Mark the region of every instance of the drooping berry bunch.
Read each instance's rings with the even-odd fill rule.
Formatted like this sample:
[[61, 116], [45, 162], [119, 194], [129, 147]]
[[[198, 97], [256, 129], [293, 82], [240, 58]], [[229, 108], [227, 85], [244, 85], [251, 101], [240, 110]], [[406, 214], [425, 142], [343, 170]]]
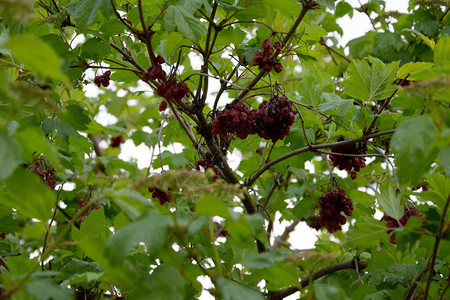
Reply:
[[0, 232], [0, 238], [3, 240], [5, 240], [6, 236], [6, 233], [2, 232]]
[[294, 123], [295, 115], [292, 109], [292, 102], [285, 98], [278, 96], [274, 96], [268, 101], [264, 101], [259, 105], [258, 114], [255, 126], [255, 132], [261, 137], [267, 140], [271, 139], [274, 143], [278, 140], [282, 140], [285, 136], [290, 134], [290, 126]]
[[110, 82], [110, 79], [111, 71], [107, 70], [103, 75], [97, 76], [94, 79], [94, 84], [96, 84], [99, 88], [102, 84], [104, 87], [108, 87]]
[[160, 205], [164, 205], [166, 202], [170, 202], [170, 198], [168, 194], [156, 188], [153, 188], [149, 187], [148, 190], [151, 194], [152, 192], [152, 197], [153, 199], [158, 198], [159, 200]]
[[346, 222], [346, 218], [341, 212], [348, 216], [352, 216], [353, 206], [352, 200], [348, 197], [343, 189], [339, 189], [337, 190], [328, 190], [324, 196], [320, 197], [318, 201], [321, 207], [320, 213], [319, 224], [322, 226], [326, 226], [329, 232], [332, 233], [338, 230], [341, 230], [341, 225], [344, 225]]
[[163, 97], [167, 100], [171, 100], [172, 99], [177, 102], [181, 102], [181, 101], [184, 97], [184, 96], [190, 92], [189, 88], [185, 82], [177, 82], [176, 78], [172, 76], [167, 80], [163, 80], [163, 81], [158, 87], [156, 92], [159, 96]]
[[215, 182], [217, 180], [220, 173], [219, 169], [216, 167], [213, 161], [213, 157], [211, 153], [207, 152], [205, 156], [205, 159], [201, 159], [196, 162], [195, 165], [196, 170], [200, 170], [201, 168], [199, 167], [201, 167], [206, 171], [207, 169], [211, 169], [213, 172], [214, 170], [215, 176], [211, 179]]
[[[91, 210], [96, 210], [100, 209], [100, 205], [96, 204], [94, 205], [88, 207], [88, 208], [82, 216], [76, 221], [76, 226], [77, 224], [79, 228], [82, 222], [83, 223], [88, 215], [89, 215]], [[77, 202], [80, 207], [83, 207], [87, 205], [89, 203], [85, 199], [79, 198], [78, 197]], [[75, 214], [77, 214], [80, 210], [82, 208], [78, 208], [75, 210]]]
[[31, 171], [39, 175], [43, 181], [49, 188], [53, 189], [56, 187], [56, 183], [54, 178], [55, 172], [55, 171], [49, 164], [45, 158], [42, 158], [36, 157], [34, 162], [31, 168]]
[[[366, 166], [364, 157], [355, 157], [340, 155], [336, 155], [330, 154], [329, 157], [334, 167], [338, 167], [341, 170], [345, 170], [350, 173], [352, 179], [357, 179], [357, 172], [359, 172], [361, 168], [363, 168]], [[359, 147], [355, 144], [348, 144], [340, 146], [331, 147], [331, 151], [333, 152], [347, 154], [366, 154], [367, 149], [365, 144], [359, 144]], [[342, 141], [345, 139], [342, 137], [337, 141]]]
[[217, 117], [214, 121], [212, 125], [212, 135], [219, 135], [225, 139], [229, 134], [234, 135], [241, 139], [245, 139], [250, 134], [254, 134], [254, 125], [258, 116], [258, 112], [254, 109], [252, 110], [248, 107], [241, 101], [236, 101], [238, 102], [227, 104], [225, 109], [220, 112]]
[[272, 48], [270, 39], [266, 39], [262, 44], [263, 52], [259, 50], [255, 52], [254, 58], [252, 60], [253, 67], [257, 65], [266, 72], [270, 72], [274, 68], [275, 72], [280, 73], [283, 69], [282, 64], [275, 58], [270, 58], [274, 53], [274, 49], [278, 52], [282, 50], [282, 46], [280, 42], [276, 42]]
[[[387, 223], [386, 225], [388, 229], [387, 232], [389, 235], [393, 230], [393, 229], [405, 226], [410, 217], [415, 216], [421, 217], [423, 216], [422, 212], [421, 212], [414, 207], [409, 207], [408, 205], [404, 205], [404, 209], [405, 213], [404, 214], [400, 220], [397, 220], [385, 214], [384, 214], [383, 218]], [[395, 233], [390, 236], [390, 242], [394, 244], [396, 244]]]
[[156, 58], [156, 64], [149, 67], [142, 77], [143, 81], [147, 82], [150, 80], [154, 80], [158, 79], [162, 81], [166, 81], [166, 72], [162, 69], [161, 64], [165, 63], [165, 62], [164, 58], [158, 55]]
[[112, 137], [110, 139], [111, 143], [111, 147], [115, 148], [119, 148], [121, 144], [125, 143], [125, 141], [124, 137], [120, 134], [116, 135], [118, 136]]

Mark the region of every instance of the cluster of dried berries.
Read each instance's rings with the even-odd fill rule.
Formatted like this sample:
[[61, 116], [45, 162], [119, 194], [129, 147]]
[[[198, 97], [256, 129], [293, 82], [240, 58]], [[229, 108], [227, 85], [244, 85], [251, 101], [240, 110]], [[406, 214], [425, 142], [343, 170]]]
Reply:
[[276, 42], [272, 47], [269, 39], [267, 39], [262, 44], [263, 48], [263, 52], [259, 51], [260, 50], [256, 51], [254, 57], [252, 61], [253, 66], [257, 65], [266, 72], [270, 72], [274, 68], [275, 72], [280, 73], [283, 69], [282, 64], [275, 58], [270, 58], [274, 53], [274, 49], [278, 52], [282, 50], [282, 46], [280, 42]]
[[207, 152], [205, 156], [205, 159], [202, 159], [196, 162], [195, 165], [196, 170], [201, 170], [201, 166], [205, 171], [208, 169], [210, 169], [214, 171], [215, 175], [212, 179], [214, 182], [217, 180], [220, 173], [219, 169], [216, 167], [213, 161], [213, 157], [211, 153]]
[[323, 197], [320, 197], [318, 201], [321, 207], [320, 213], [319, 224], [322, 226], [326, 226], [329, 232], [332, 233], [336, 231], [341, 229], [341, 225], [344, 225], [346, 222], [346, 217], [340, 213], [342, 212], [348, 216], [352, 215], [353, 208], [353, 204], [351, 199], [347, 197], [346, 192], [342, 189], [338, 189], [340, 190], [327, 191]]
[[241, 139], [245, 139], [250, 134], [254, 134], [254, 127], [258, 113], [257, 110], [251, 110], [250, 108], [246, 107], [244, 103], [240, 101], [236, 101], [238, 102], [227, 104], [225, 109], [220, 112], [217, 117], [214, 121], [212, 127], [212, 135], [219, 135], [225, 139], [229, 134], [234, 135]]
[[0, 237], [3, 241], [6, 237], [6, 233], [2, 232], [0, 232]]
[[190, 92], [189, 88], [186, 83], [182, 82], [177, 82], [176, 78], [175, 77], [171, 77], [167, 80], [163, 80], [163, 81], [158, 87], [156, 92], [159, 96], [163, 97], [167, 100], [172, 100], [172, 99], [177, 102], [181, 102], [181, 101], [184, 97], [184, 96]]
[[102, 84], [104, 87], [108, 87], [110, 82], [110, 79], [111, 71], [107, 70], [103, 75], [97, 76], [94, 79], [94, 84], [96, 84], [99, 88]]
[[35, 158], [35, 160], [31, 168], [31, 171], [37, 174], [41, 177], [43, 181], [49, 188], [53, 189], [56, 187], [56, 183], [54, 178], [55, 172], [55, 171], [49, 164], [46, 160], [45, 158]]
[[[337, 167], [341, 170], [345, 170], [350, 173], [352, 179], [357, 179], [357, 172], [359, 172], [361, 168], [363, 168], [366, 166], [364, 157], [356, 157], [341, 155], [336, 155], [330, 154], [329, 157], [332, 162], [334, 167]], [[353, 155], [354, 154], [362, 154], [360, 155], [366, 154], [367, 149], [365, 144], [359, 144], [358, 148], [355, 144], [348, 144], [340, 146], [331, 147], [331, 151], [336, 153], [349, 154]], [[342, 137], [337, 141], [342, 141], [345, 139]]]
[[156, 59], [156, 64], [149, 67], [142, 77], [143, 81], [147, 82], [150, 80], [154, 80], [158, 79], [162, 81], [166, 81], [166, 72], [162, 69], [161, 64], [165, 63], [165, 62], [164, 58], [158, 55]]
[[[405, 213], [404, 214], [400, 220], [397, 220], [385, 214], [384, 214], [383, 218], [387, 223], [387, 229], [388, 227], [387, 233], [389, 234], [396, 228], [405, 226], [410, 217], [415, 216], [421, 217], [423, 216], [422, 212], [421, 212], [414, 207], [409, 207], [408, 205], [404, 205], [404, 209]], [[395, 233], [390, 236], [390, 242], [394, 244], [396, 244]]]
[[229, 104], [217, 116], [212, 125], [212, 135], [218, 135], [222, 138], [226, 138], [230, 135], [234, 135], [241, 139], [245, 139], [250, 134], [257, 134], [262, 138], [270, 140], [275, 143], [278, 140], [282, 140], [285, 136], [290, 134], [290, 128], [295, 119], [295, 114], [292, 109], [292, 102], [280, 96], [274, 96], [269, 101], [265, 101], [259, 105], [258, 110], [248, 108], [240, 101]]
[[284, 139], [284, 137], [290, 134], [290, 126], [294, 123], [295, 115], [292, 109], [292, 102], [282, 97], [274, 96], [269, 101], [265, 101], [259, 105], [256, 123], [256, 132], [260, 137], [273, 142]]
[[125, 141], [124, 137], [120, 134], [116, 135], [118, 136], [112, 137], [110, 139], [111, 143], [111, 147], [115, 148], [119, 148], [121, 144], [125, 143]]
[[[86, 218], [89, 214], [91, 210], [98, 210], [100, 207], [100, 205], [96, 204], [89, 207], [88, 208], [85, 212], [85, 214], [79, 218], [76, 222], [76, 224], [78, 227], [79, 228], [81, 224], [82, 223], [84, 222]], [[83, 207], [87, 205], [88, 203], [89, 202], [81, 198], [80, 197], [77, 201], [78, 205], [81, 207]], [[78, 208], [75, 210], [75, 214], [77, 214], [80, 210], [80, 208]]]
[[170, 198], [169, 195], [162, 191], [156, 188], [150, 188], [149, 186], [148, 190], [151, 194], [152, 192], [152, 197], [153, 199], [158, 198], [159, 200], [160, 205], [164, 205], [166, 202], [170, 202]]

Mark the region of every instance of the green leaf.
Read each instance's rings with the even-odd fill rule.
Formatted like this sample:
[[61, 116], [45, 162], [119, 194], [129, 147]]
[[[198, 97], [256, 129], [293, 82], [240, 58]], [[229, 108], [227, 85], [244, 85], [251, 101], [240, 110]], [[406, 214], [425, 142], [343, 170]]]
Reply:
[[434, 62], [436, 66], [437, 67], [441, 67], [445, 69], [445, 70], [449, 70], [450, 68], [450, 59], [449, 55], [450, 51], [450, 36], [446, 35], [444, 35], [438, 42], [436, 45], [434, 55]]
[[392, 137], [391, 144], [395, 157], [395, 162], [398, 169], [397, 174], [401, 183], [411, 182], [416, 183], [422, 175], [429, 167], [429, 163], [432, 146], [434, 142], [436, 129], [430, 116], [422, 116], [409, 119], [401, 124]]
[[352, 19], [353, 15], [353, 8], [349, 3], [343, 2], [339, 2], [336, 6], [335, 14], [336, 18], [340, 18], [346, 15], [347, 13]]
[[13, 138], [2, 132], [0, 132], [0, 164], [2, 167], [0, 174], [0, 181], [2, 181], [9, 177], [14, 171], [17, 167], [21, 161], [21, 148], [17, 142]]
[[105, 18], [108, 18], [113, 12], [112, 6], [110, 0], [79, 0], [81, 1], [71, 2], [66, 6], [67, 11], [72, 15], [76, 23], [80, 29], [83, 33], [87, 31], [88, 26], [92, 24], [95, 20], [97, 16], [97, 11], [100, 10]]
[[362, 248], [373, 246], [377, 246], [382, 238], [387, 236], [386, 231], [387, 229], [384, 224], [370, 217], [363, 216], [356, 223], [356, 227], [351, 228], [347, 233], [346, 246], [353, 247], [358, 246]]
[[317, 0], [317, 3], [321, 5], [323, 7], [324, 7], [334, 10], [335, 6], [335, 2], [337, 1], [333, 0]]
[[65, 107], [66, 111], [60, 115], [61, 119], [61, 121], [72, 127], [73, 129], [78, 130], [85, 130], [89, 128], [85, 125], [90, 124], [91, 120], [87, 112], [80, 106], [76, 104], [71, 104]]
[[145, 217], [126, 226], [121, 228], [115, 232], [115, 234], [110, 236], [106, 243], [106, 254], [112, 264], [118, 265], [123, 263], [123, 259], [132, 248], [138, 245], [139, 242], [144, 242], [147, 248], [147, 252], [152, 256], [157, 254], [164, 244], [166, 231], [166, 227], [167, 223], [166, 219], [158, 215], [151, 213]]
[[331, 93], [323, 93], [321, 97], [322, 102], [319, 106], [319, 111], [324, 112], [337, 110], [337, 115], [341, 117], [346, 116], [347, 112], [351, 110], [353, 106], [353, 99], [343, 99], [338, 96], [338, 95]]
[[74, 136], [76, 140], [77, 138], [77, 134], [73, 127], [65, 123], [55, 119], [45, 118], [42, 122], [42, 128], [46, 134], [50, 134], [56, 130], [61, 137], [61, 138], [67, 142], [69, 139], [69, 135], [70, 135]]
[[167, 9], [164, 17], [164, 21], [166, 25], [166, 29], [168, 32], [175, 31], [179, 32], [185, 37], [191, 40], [196, 43], [200, 40], [205, 33], [205, 29], [203, 24], [196, 18], [184, 6], [178, 5], [170, 5]]
[[264, 298], [262, 294], [256, 289], [251, 288], [237, 282], [231, 281], [224, 278], [219, 278], [216, 283], [216, 286], [220, 294], [223, 298], [225, 300], [245, 299], [248, 300], [263, 300]]
[[196, 213], [200, 215], [217, 216], [219, 216], [227, 219], [228, 218], [230, 217], [230, 213], [229, 213], [227, 208], [221, 199], [215, 196], [210, 195], [206, 195], [202, 197], [201, 197], [199, 201], [197, 202], [196, 207]]
[[441, 166], [443, 167], [445, 171], [447, 176], [450, 176], [450, 147], [448, 147], [440, 150], [439, 157], [441, 162]]
[[161, 265], [155, 268], [148, 279], [144, 282], [139, 284], [138, 288], [128, 296], [131, 299], [156, 299], [181, 300], [185, 299], [185, 291], [184, 278], [177, 269], [171, 266]]
[[396, 194], [396, 192], [391, 184], [387, 183], [380, 187], [380, 193], [377, 193], [376, 197], [380, 206], [381, 211], [387, 215], [398, 220], [402, 218], [404, 214], [404, 210], [402, 202], [401, 196]]
[[56, 285], [52, 280], [48, 279], [39, 280], [32, 282], [28, 282], [26, 285], [26, 289], [29, 294], [39, 300], [46, 300], [50, 299], [55, 300], [65, 300], [73, 298], [73, 291], [69, 289], [61, 286]]
[[396, 88], [396, 86], [391, 84], [395, 78], [395, 74], [397, 73], [399, 62], [395, 62], [385, 65], [381, 61], [377, 60], [369, 68], [369, 64], [365, 61], [355, 60], [350, 64], [346, 78], [343, 85], [347, 94], [357, 99], [365, 101], [375, 101], [384, 99], [391, 95]]
[[414, 63], [407, 63], [405, 64], [401, 67], [400, 68], [397, 73], [397, 78], [402, 79], [406, 77], [409, 74], [408, 80], [415, 80], [416, 78], [415, 76], [421, 72], [421, 71], [429, 69], [433, 66], [433, 63], [423, 62], [418, 62]]
[[31, 171], [27, 169], [19, 168], [10, 176], [6, 182], [6, 191], [0, 192], [0, 204], [16, 209], [19, 214], [25, 217], [38, 219], [45, 222], [51, 218], [52, 211], [55, 197], [51, 190], [44, 185], [38, 175], [31, 173]]
[[60, 58], [51, 46], [38, 37], [31, 34], [21, 34], [11, 38], [7, 44], [13, 55], [26, 68], [40, 76], [45, 77], [49, 77], [54, 79], [66, 81], [67, 79], [64, 74], [61, 73], [61, 69], [62, 63]]

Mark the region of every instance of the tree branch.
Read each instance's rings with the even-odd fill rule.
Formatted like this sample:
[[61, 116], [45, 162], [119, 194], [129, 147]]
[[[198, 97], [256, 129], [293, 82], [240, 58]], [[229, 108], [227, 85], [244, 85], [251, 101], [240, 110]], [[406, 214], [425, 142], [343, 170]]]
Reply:
[[312, 151], [314, 152], [319, 149], [325, 148], [329, 148], [339, 146], [350, 144], [366, 140], [372, 138], [385, 135], [391, 134], [395, 132], [395, 128], [391, 130], [389, 130], [368, 135], [365, 135], [360, 137], [339, 142], [322, 144], [312, 145], [297, 149], [293, 151], [279, 157], [263, 165], [260, 169], [256, 171], [254, 175], [250, 177], [248, 181], [246, 182], [246, 186], [251, 187], [257, 179], [260, 176], [268, 169], [272, 166], [295, 155], [303, 153], [308, 151]]
[[282, 299], [292, 294], [309, 285], [310, 281], [314, 281], [324, 276], [341, 270], [348, 269], [354, 269], [358, 268], [359, 270], [367, 268], [368, 262], [364, 261], [358, 261], [356, 265], [354, 260], [340, 263], [330, 266], [324, 268], [314, 273], [311, 277], [309, 276], [302, 279], [298, 287], [290, 287], [284, 290], [272, 292], [267, 293], [266, 297], [270, 300], [275, 300]]

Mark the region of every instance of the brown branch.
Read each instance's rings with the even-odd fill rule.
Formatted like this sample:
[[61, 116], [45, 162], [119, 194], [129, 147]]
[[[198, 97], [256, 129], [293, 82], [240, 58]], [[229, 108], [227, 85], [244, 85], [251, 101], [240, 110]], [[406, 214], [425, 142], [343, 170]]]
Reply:
[[[306, 14], [308, 10], [312, 9], [316, 6], [314, 1], [305, 1], [305, 2], [299, 15], [292, 27], [283, 40], [282, 44], [285, 48], [289, 40], [293, 35], [295, 31], [300, 24]], [[266, 71], [262, 70], [256, 75], [256, 76], [249, 84], [238, 96], [235, 100], [239, 100], [241, 99], [258, 83], [261, 78], [265, 75]], [[272, 56], [271, 58], [276, 58], [279, 54], [281, 52], [277, 50]]]
[[423, 299], [426, 300], [427, 298], [431, 282], [431, 279], [433, 275], [436, 258], [439, 245], [441, 239], [443, 235], [443, 230], [445, 225], [445, 221], [448, 207], [449, 207], [450, 201], [450, 195], [449, 195], [446, 202], [444, 207], [443, 210], [440, 222], [437, 235], [435, 239], [435, 242], [433, 252], [429, 262], [429, 271]]
[[324, 276], [341, 270], [348, 269], [354, 269], [358, 268], [359, 270], [367, 268], [368, 262], [364, 261], [358, 261], [356, 265], [354, 260], [350, 261], [340, 263], [330, 266], [324, 268], [314, 273], [311, 277], [309, 275], [300, 281], [299, 287], [290, 287], [284, 290], [272, 292], [267, 293], [267, 299], [271, 300], [275, 300], [282, 299], [294, 293], [307, 286], [312, 282]]
[[260, 176], [268, 169], [272, 166], [280, 162], [298, 154], [305, 153], [303, 152], [311, 151], [315, 152], [316, 150], [324, 148], [328, 148], [350, 144], [385, 135], [391, 134], [395, 132], [395, 128], [391, 130], [389, 130], [368, 135], [364, 135], [360, 137], [339, 142], [322, 144], [312, 145], [297, 149], [293, 151], [283, 155], [269, 162], [264, 165], [259, 169], [250, 177], [246, 183], [246, 186], [251, 187], [257, 179]]
[[300, 220], [296, 220], [298, 221], [294, 221], [293, 223], [286, 227], [284, 231], [280, 237], [276, 239], [276, 241], [273, 247], [273, 250], [275, 250], [279, 248], [286, 240], [288, 238], [290, 233], [295, 230], [296, 226], [300, 223]]

